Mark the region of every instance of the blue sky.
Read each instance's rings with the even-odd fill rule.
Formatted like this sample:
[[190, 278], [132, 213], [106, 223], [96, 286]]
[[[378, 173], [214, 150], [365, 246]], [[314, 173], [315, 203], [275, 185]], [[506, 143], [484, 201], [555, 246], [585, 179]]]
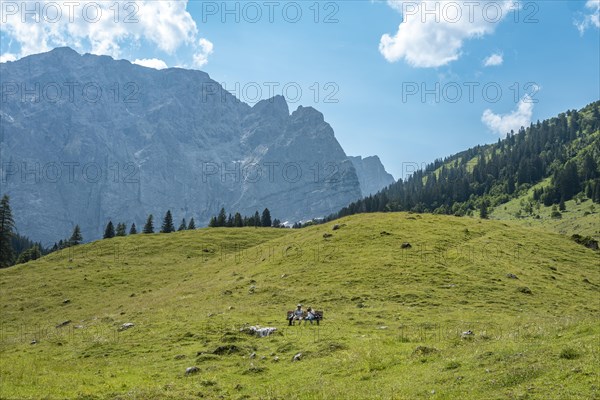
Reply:
[[[116, 18], [114, 1], [104, 2], [102, 17], [94, 20], [92, 7], [84, 19], [82, 10], [72, 9], [73, 19], [68, 20], [65, 8], [59, 21], [45, 2], [40, 2], [39, 14], [56, 22], [33, 21], [33, 17], [2, 2], [0, 33], [0, 60], [6, 61], [66, 44], [79, 51], [106, 54], [159, 68], [178, 66], [203, 70], [243, 100], [250, 103], [273, 94], [287, 94], [291, 112], [300, 105], [313, 106], [322, 112], [335, 131], [336, 136], [349, 155], [379, 155], [387, 169], [398, 179], [415, 167], [478, 144], [494, 142], [511, 128], [553, 116], [568, 109], [579, 108], [600, 98], [600, 34], [598, 19], [599, 0], [569, 1], [509, 2], [505, 1], [457, 2], [386, 1], [290, 2], [175, 2], [125, 1], [118, 4], [120, 11]], [[303, 95], [296, 99], [298, 87]], [[133, 21], [124, 21], [130, 13]], [[423, 99], [423, 89], [430, 90]]]

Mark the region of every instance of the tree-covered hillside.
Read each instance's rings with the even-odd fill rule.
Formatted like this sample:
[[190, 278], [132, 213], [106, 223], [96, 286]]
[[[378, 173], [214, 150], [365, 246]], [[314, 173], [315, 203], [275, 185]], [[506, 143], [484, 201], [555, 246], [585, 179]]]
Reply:
[[483, 217], [487, 217], [488, 207], [494, 207], [525, 194], [534, 185], [549, 177], [549, 184], [534, 192], [534, 198], [547, 205], [568, 201], [580, 193], [600, 204], [600, 101], [591, 104], [579, 111], [573, 110], [562, 113], [554, 118], [533, 124], [526, 129], [522, 128], [518, 133], [510, 132], [504, 140], [500, 140], [495, 144], [475, 147], [442, 160], [438, 160], [404, 180], [400, 180], [375, 195], [364, 198], [347, 206], [326, 220], [358, 213], [384, 211], [409, 211], [461, 215], [469, 214], [478, 209]]

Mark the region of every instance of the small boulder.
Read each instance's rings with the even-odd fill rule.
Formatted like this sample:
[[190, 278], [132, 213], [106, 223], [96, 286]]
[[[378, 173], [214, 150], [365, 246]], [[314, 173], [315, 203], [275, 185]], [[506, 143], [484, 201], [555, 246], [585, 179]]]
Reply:
[[328, 233], [324, 233], [323, 236], [323, 238], [329, 238], [333, 236], [332, 234]]
[[295, 354], [292, 359], [292, 362], [300, 361], [301, 360], [303, 355], [302, 355], [301, 351], [300, 353]]
[[410, 243], [406, 242], [405, 242], [401, 244], [401, 248], [403, 249], [407, 249], [412, 248], [412, 245]]
[[273, 358], [273, 362], [279, 362], [279, 358], [280, 357], [276, 356]]
[[127, 323], [122, 324], [119, 330], [122, 331], [129, 329], [135, 326], [134, 323], [129, 322]]
[[474, 337], [474, 332], [470, 330], [466, 330], [468, 331], [462, 332], [461, 337], [464, 338], [470, 338]]
[[506, 277], [510, 279], [518, 279], [518, 278], [515, 274], [509, 273], [505, 275], [507, 276]]
[[333, 231], [340, 229], [340, 225], [339, 224], [335, 224], [334, 226], [333, 224], [332, 230], [335, 230]]
[[31, 341], [30, 344], [33, 345], [37, 344], [37, 342], [35, 339]]
[[520, 287], [519, 286], [518, 291], [524, 294], [526, 294], [531, 295], [532, 293], [531, 289], [527, 287]]
[[250, 354], [249, 358], [252, 359], [256, 358], [256, 353], [254, 352]]
[[68, 320], [64, 321], [56, 325], [56, 328], [60, 328], [65, 326], [71, 323], [71, 320]]
[[380, 235], [383, 236], [387, 236], [391, 235], [390, 233], [386, 231], [384, 231], [380, 232]]
[[69, 299], [64, 299], [62, 303], [64, 304], [68, 304], [72, 301]]
[[196, 374], [201, 370], [198, 367], [194, 366], [186, 368], [185, 375], [191, 375]]

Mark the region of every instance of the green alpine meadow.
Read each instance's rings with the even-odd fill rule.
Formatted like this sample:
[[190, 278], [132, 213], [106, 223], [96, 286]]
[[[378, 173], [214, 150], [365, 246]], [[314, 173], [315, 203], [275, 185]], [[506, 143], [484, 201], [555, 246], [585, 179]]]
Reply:
[[[509, 221], [398, 212], [363, 214], [297, 230], [265, 228], [210, 228], [167, 234], [131, 235], [75, 246], [0, 272], [2, 339], [1, 343], [2, 397], [9, 399], [288, 399], [447, 399], [470, 398], [503, 399], [592, 399], [598, 396], [600, 285], [599, 254], [563, 235]], [[325, 313], [319, 325], [303, 322], [288, 326], [285, 314], [299, 302]], [[276, 332], [262, 338], [248, 333], [247, 327], [276, 327]]]

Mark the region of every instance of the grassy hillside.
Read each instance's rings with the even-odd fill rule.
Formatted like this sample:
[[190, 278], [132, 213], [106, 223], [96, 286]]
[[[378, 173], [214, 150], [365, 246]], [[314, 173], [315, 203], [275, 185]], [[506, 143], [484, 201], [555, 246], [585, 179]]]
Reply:
[[[198, 399], [591, 399], [600, 397], [598, 340], [600, 333], [600, 255], [557, 234], [525, 228], [515, 223], [443, 216], [399, 213], [358, 215], [337, 220], [338, 230], [330, 223], [299, 230], [277, 229], [213, 229], [113, 238], [54, 253], [39, 260], [0, 271], [0, 301], [2, 332], [0, 343], [1, 399]], [[320, 326], [287, 326], [284, 313], [298, 302], [324, 310], [325, 319]], [[279, 334], [261, 339], [239, 331], [241, 327], [257, 324], [277, 327]], [[199, 373], [185, 376], [186, 367], [197, 366]], [[118, 331], [127, 321], [136, 326]], [[460, 337], [466, 330], [473, 330], [474, 336]], [[303, 354], [299, 361], [291, 361], [298, 352]], [[412, 248], [400, 248], [407, 241]]]
[[[524, 226], [547, 230], [569, 236], [576, 234], [592, 237], [600, 241], [600, 205], [594, 203], [590, 200], [586, 198], [569, 200], [565, 202], [566, 210], [561, 212], [561, 218], [552, 218], [552, 207], [533, 201], [532, 196], [535, 189], [546, 186], [549, 180], [547, 180], [533, 187], [520, 197], [513, 199], [506, 203], [496, 207], [491, 214], [490, 218], [504, 221], [509, 220], [515, 221]], [[527, 207], [530, 202], [532, 207]]]

